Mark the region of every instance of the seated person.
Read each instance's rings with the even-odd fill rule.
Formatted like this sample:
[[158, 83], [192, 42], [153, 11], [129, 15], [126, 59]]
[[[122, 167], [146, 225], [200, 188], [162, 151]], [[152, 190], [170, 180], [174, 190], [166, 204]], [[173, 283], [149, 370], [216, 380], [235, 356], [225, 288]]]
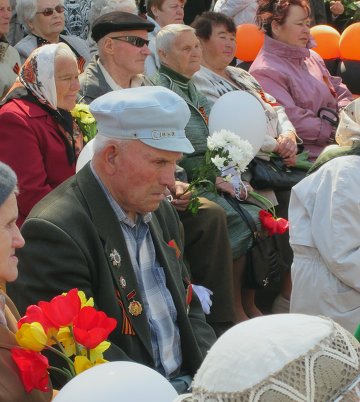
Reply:
[[145, 58], [151, 53], [147, 47], [148, 39], [148, 33], [154, 29], [154, 25], [140, 17], [130, 13], [119, 11], [114, 11], [103, 15], [96, 19], [92, 28], [91, 34], [98, 47], [98, 53], [85, 69], [84, 73], [80, 75], [80, 87], [79, 98], [80, 102], [88, 104], [98, 97], [110, 91], [124, 88], [137, 87], [142, 86], [144, 79], [143, 75]]
[[22, 64], [27, 59], [33, 50], [45, 44], [63, 42], [67, 44], [75, 54], [78, 63], [79, 71], [82, 72], [85, 66], [90, 60], [90, 51], [86, 41], [76, 36], [70, 35], [62, 35], [65, 25], [64, 11], [65, 9], [63, 0], [17, 0], [16, 7], [17, 17], [20, 23], [24, 25], [28, 34], [14, 46], [19, 52]]
[[360, 308], [360, 282], [359, 278], [360, 232], [357, 222], [360, 215], [360, 207], [358, 199], [360, 180], [358, 172], [360, 167], [360, 98], [348, 105], [340, 114], [340, 121], [336, 134], [336, 140], [339, 145], [330, 147], [321, 154], [307, 177], [292, 189], [289, 210], [290, 232], [290, 243], [294, 252], [294, 259], [291, 269], [293, 285], [290, 308], [294, 313], [319, 314], [328, 316], [353, 333], [359, 324]]
[[[233, 304], [233, 279], [231, 250], [226, 225], [225, 215], [221, 207], [205, 198], [201, 198], [201, 206], [196, 217], [186, 210], [189, 200], [190, 193], [183, 195], [188, 185], [178, 180], [171, 190], [173, 198], [172, 202], [178, 212], [184, 228], [185, 236], [184, 250], [194, 284], [204, 286], [213, 292], [211, 309], [205, 308], [207, 321], [211, 324], [217, 333], [221, 333], [225, 329], [237, 322]], [[98, 45], [99, 56], [94, 59], [80, 76], [80, 90], [81, 102], [89, 103], [98, 97], [113, 90], [131, 87], [139, 87], [145, 83], [143, 73], [145, 56], [150, 52], [145, 43], [149, 30], [153, 29], [153, 24], [137, 16], [124, 12], [116, 11], [99, 17], [94, 24], [92, 33]], [[134, 44], [111, 39], [115, 36], [126, 37], [134, 33], [145, 42], [140, 47]], [[183, 177], [177, 172], [179, 180]]]
[[169, 24], [183, 24], [184, 16], [184, 7], [187, 0], [146, 0], [147, 19], [151, 22], [155, 24], [155, 29], [149, 37], [150, 41], [149, 46], [151, 53], [147, 58], [145, 64], [145, 74], [149, 77], [153, 76], [157, 71], [160, 66], [160, 61], [156, 50], [155, 39], [157, 34], [161, 28]]
[[[46, 402], [52, 400], [52, 394], [51, 385], [48, 392], [43, 392], [36, 390], [27, 393], [20, 377], [18, 368], [12, 359], [11, 353], [11, 349], [17, 346], [15, 335], [17, 328], [17, 322], [20, 318], [18, 311], [8, 296], [0, 289], [0, 401], [5, 402]], [[17, 188], [17, 179], [15, 174], [11, 168], [0, 161], [0, 282], [4, 283], [16, 280], [18, 273], [17, 267], [18, 263], [18, 259], [15, 255], [15, 251], [24, 246], [24, 240], [20, 233], [16, 223], [18, 213], [16, 200]]]
[[[191, 112], [191, 116], [186, 128], [186, 133], [195, 150], [193, 154], [185, 156], [181, 161], [181, 166], [186, 170], [189, 180], [194, 180], [194, 169], [201, 167], [207, 148], [207, 139], [209, 132], [207, 121], [210, 110], [210, 106], [205, 96], [196, 89], [192, 77], [200, 69], [201, 55], [201, 46], [193, 28], [182, 24], [170, 24], [160, 30], [156, 38], [156, 46], [161, 62], [160, 71], [151, 78], [154, 85], [160, 85], [170, 89], [182, 97], [186, 102]], [[235, 308], [239, 321], [247, 319], [261, 314], [260, 310], [256, 308], [254, 299], [255, 295], [254, 289], [246, 289], [242, 292], [244, 273], [246, 266], [246, 254], [252, 245], [252, 233], [240, 215], [222, 195], [225, 192], [235, 199], [235, 191], [233, 185], [225, 181], [223, 177], [218, 176], [215, 182], [216, 188], [221, 194], [215, 194], [211, 191], [205, 191], [200, 195], [216, 203], [223, 208], [226, 214], [229, 236], [231, 243], [234, 265], [234, 286]], [[251, 215], [260, 228], [258, 213], [260, 208], [251, 204], [243, 204], [243, 206]]]
[[75, 55], [65, 43], [45, 45], [35, 50], [21, 68], [18, 79], [0, 105], [0, 160], [12, 167], [17, 174], [21, 191], [18, 198], [19, 212], [18, 225], [21, 225], [33, 206], [43, 197], [61, 183], [75, 173], [75, 164], [78, 155], [83, 146], [83, 138], [79, 128], [75, 123], [70, 112], [75, 106], [77, 93], [79, 89], [78, 68]]
[[98, 133], [95, 139], [93, 159], [75, 175], [42, 200], [34, 209], [21, 230], [27, 243], [21, 254], [20, 279], [8, 290], [21, 311], [38, 300], [47, 300], [74, 287], [84, 291], [87, 297], [93, 297], [97, 307], [119, 322], [109, 339], [113, 346], [105, 356], [107, 360], [130, 360], [150, 366], [165, 376], [179, 392], [184, 392], [190, 384], [192, 377], [215, 339], [215, 334], [206, 321], [198, 299], [189, 286], [189, 276], [182, 258], [183, 250], [182, 232], [177, 212], [165, 198], [165, 190], [175, 184], [174, 174], [177, 160], [181, 158], [183, 152], [192, 152], [193, 148], [185, 135], [184, 129], [190, 114], [185, 102], [170, 90], [157, 87], [142, 87], [109, 92], [91, 103], [90, 110], [97, 121]]
[[280, 402], [328, 402], [332, 401], [343, 402], [358, 402], [360, 393], [360, 345], [353, 335], [329, 318], [297, 314], [279, 314], [256, 318], [236, 326], [229, 330], [213, 345], [195, 376], [192, 386], [192, 393], [176, 398], [173, 402], [217, 401]]
[[287, 115], [294, 126], [299, 137], [303, 140], [304, 148], [309, 151], [309, 158], [312, 162], [330, 142], [334, 141], [336, 122], [339, 110], [347, 105], [353, 99], [351, 94], [339, 77], [331, 76], [325, 65], [323, 60], [317, 53], [310, 49], [314, 45], [310, 35], [310, 12], [309, 3], [305, 0], [260, 0], [257, 12], [257, 22], [260, 28], [265, 31], [265, 39], [264, 44], [251, 66], [249, 71], [257, 80], [268, 94], [273, 96], [285, 109]]

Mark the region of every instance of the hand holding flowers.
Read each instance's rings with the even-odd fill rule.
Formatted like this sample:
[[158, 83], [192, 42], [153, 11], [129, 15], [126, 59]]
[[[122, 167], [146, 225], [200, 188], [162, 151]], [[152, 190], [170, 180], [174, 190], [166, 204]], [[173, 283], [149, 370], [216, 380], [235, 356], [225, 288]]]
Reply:
[[[40, 302], [36, 305], [29, 306], [25, 314], [18, 322], [18, 330], [15, 336], [20, 348], [13, 348], [11, 351], [13, 359], [18, 366], [25, 389], [28, 393], [34, 388], [46, 392], [48, 388], [48, 369], [60, 372], [69, 380], [83, 371], [95, 365], [107, 362], [103, 358], [103, 353], [111, 346], [106, 340], [117, 324], [115, 319], [107, 317], [105, 313], [94, 309], [92, 299], [86, 300], [84, 293], [73, 288], [66, 294], [54, 297], [50, 302]], [[49, 366], [47, 358], [40, 353], [43, 349], [48, 349], [65, 360], [69, 368], [61, 369]]]

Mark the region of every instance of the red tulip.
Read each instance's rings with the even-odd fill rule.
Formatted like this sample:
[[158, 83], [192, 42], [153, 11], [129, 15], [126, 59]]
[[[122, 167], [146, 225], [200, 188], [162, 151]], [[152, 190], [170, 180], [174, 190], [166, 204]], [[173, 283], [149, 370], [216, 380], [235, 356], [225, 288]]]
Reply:
[[40, 301], [38, 304], [42, 310], [47, 319], [51, 322], [54, 327], [59, 328], [64, 326], [68, 326], [72, 324], [74, 319], [80, 311], [81, 307], [81, 301], [78, 295], [78, 289], [72, 289], [65, 295], [60, 295], [53, 298], [50, 302], [46, 302]]
[[77, 342], [89, 349], [92, 349], [96, 347], [102, 342], [108, 338], [109, 334], [113, 331], [117, 324], [116, 320], [107, 316], [104, 312], [98, 311], [92, 307], [84, 307], [74, 320], [73, 326], [74, 336]]
[[31, 392], [33, 389], [37, 389], [41, 391], [46, 392], [50, 391], [49, 384], [49, 377], [48, 370], [49, 366], [48, 359], [40, 353], [35, 351], [27, 350], [19, 348], [12, 348], [11, 353], [12, 357], [18, 368], [20, 373], [20, 377], [24, 385], [24, 387], [27, 392]]
[[286, 219], [280, 218], [274, 218], [272, 214], [265, 210], [260, 210], [259, 213], [259, 218], [261, 223], [263, 227], [268, 233], [269, 237], [275, 234], [281, 234], [285, 233], [288, 228], [288, 222]]
[[19, 330], [24, 323], [28, 323], [39, 322], [42, 326], [46, 332], [51, 328], [53, 327], [53, 324], [47, 319], [42, 310], [39, 306], [34, 305], [30, 305], [27, 309], [25, 314], [18, 322], [18, 328]]

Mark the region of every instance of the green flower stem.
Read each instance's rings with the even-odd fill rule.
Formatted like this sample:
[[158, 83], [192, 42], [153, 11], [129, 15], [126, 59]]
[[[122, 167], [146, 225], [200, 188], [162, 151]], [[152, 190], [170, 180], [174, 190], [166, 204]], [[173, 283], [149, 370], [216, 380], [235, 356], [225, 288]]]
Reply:
[[[67, 357], [65, 353], [62, 352], [51, 346], [47, 346], [46, 348], [54, 353], [65, 360], [67, 363], [69, 367], [70, 371], [73, 376], [77, 375], [76, 374], [73, 361], [68, 357]], [[57, 341], [56, 342], [59, 346], [59, 342]]]
[[254, 191], [249, 191], [248, 194], [257, 200], [264, 205], [267, 210], [269, 210], [276, 220], [276, 218], [275, 208], [271, 201], [267, 198]]
[[75, 339], [74, 335], [73, 328], [72, 326], [69, 326], [70, 332], [72, 337], [74, 341], [75, 347], [75, 352], [76, 356], [80, 355], [80, 349], [78, 344]]
[[49, 370], [51, 370], [57, 373], [59, 373], [66, 377], [67, 381], [67, 382], [71, 380], [73, 377], [67, 373], [67, 372], [63, 370], [53, 366], [49, 366]]

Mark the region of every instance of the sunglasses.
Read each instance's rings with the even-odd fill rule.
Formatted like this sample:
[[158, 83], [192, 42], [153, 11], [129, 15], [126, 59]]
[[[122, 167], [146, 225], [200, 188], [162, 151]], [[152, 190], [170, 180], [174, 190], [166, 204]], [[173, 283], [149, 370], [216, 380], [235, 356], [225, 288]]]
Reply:
[[110, 37], [111, 39], [126, 42], [130, 44], [139, 48], [141, 48], [145, 45], [147, 45], [148, 47], [149, 41], [140, 37], [134, 36], [122, 36], [120, 37]]
[[58, 5], [53, 8], [46, 8], [42, 11], [36, 12], [36, 14], [42, 14], [44, 16], [49, 16], [53, 15], [54, 11], [54, 10], [59, 14], [64, 13], [65, 7], [62, 5]]

